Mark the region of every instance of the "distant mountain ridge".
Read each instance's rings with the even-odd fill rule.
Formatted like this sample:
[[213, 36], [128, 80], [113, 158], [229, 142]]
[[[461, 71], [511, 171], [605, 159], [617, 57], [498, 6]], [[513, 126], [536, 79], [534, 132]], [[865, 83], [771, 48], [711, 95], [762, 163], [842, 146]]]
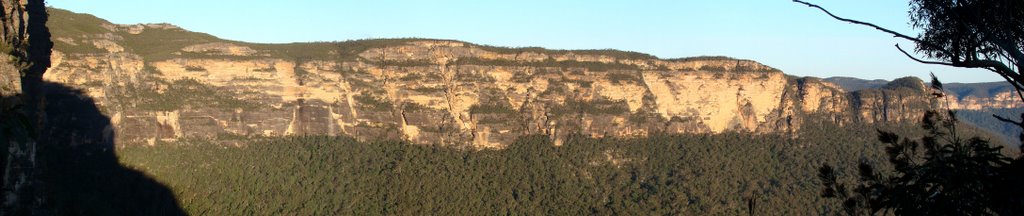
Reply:
[[[954, 94], [961, 98], [969, 96], [982, 97], [992, 97], [998, 94], [1013, 91], [1013, 87], [1009, 84], [1005, 82], [991, 82], [969, 83], [957, 83], [944, 83], [944, 88]], [[879, 88], [884, 86], [891, 81], [881, 79], [869, 80], [850, 77], [830, 77], [823, 80], [838, 84], [839, 86], [848, 91], [856, 91], [869, 88]]]
[[842, 88], [847, 91], [856, 91], [864, 89], [873, 88], [879, 88], [889, 83], [889, 80], [879, 79], [869, 80], [851, 77], [829, 77], [822, 80], [834, 83], [838, 85]]
[[[998, 120], [991, 115], [997, 115], [1010, 118], [1014, 118], [1024, 112], [1024, 107], [1012, 86], [1005, 82], [986, 82], [982, 83], [944, 83], [943, 87], [956, 99], [951, 105], [953, 109], [960, 109], [957, 113], [958, 120], [965, 122], [992, 133], [1000, 135], [1003, 142], [1013, 144], [1019, 143], [1019, 136], [1021, 128]], [[837, 84], [849, 91], [856, 91], [873, 88], [883, 88], [890, 83], [885, 80], [866, 80], [848, 77], [832, 77], [824, 79]]]
[[[82, 88], [110, 116], [119, 143], [153, 143], [191, 137], [225, 139], [236, 137], [303, 135], [347, 135], [361, 140], [398, 139], [420, 144], [442, 144], [484, 148], [503, 148], [521, 135], [547, 135], [557, 144], [574, 135], [597, 137], [634, 137], [657, 133], [720, 133], [729, 131], [795, 134], [805, 121], [829, 121], [840, 124], [915, 121], [936, 104], [919, 78], [903, 79], [851, 92], [823, 79], [791, 77], [772, 67], [754, 61], [722, 57], [702, 57], [663, 59], [641, 53], [612, 50], [551, 50], [540, 48], [503, 48], [450, 40], [418, 39], [390, 39], [316, 43], [260, 44], [223, 40], [207, 34], [191, 32], [170, 24], [118, 25], [90, 15], [51, 8], [50, 26], [55, 43], [54, 66], [43, 77], [49, 81]], [[991, 104], [979, 98], [969, 106], [984, 107]]]

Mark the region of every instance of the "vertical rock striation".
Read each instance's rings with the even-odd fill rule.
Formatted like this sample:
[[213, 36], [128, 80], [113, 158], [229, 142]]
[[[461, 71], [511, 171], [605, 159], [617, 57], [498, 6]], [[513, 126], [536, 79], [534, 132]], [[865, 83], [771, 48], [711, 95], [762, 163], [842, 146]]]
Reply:
[[[882, 88], [848, 92], [831, 83], [815, 78], [793, 78], [775, 69], [753, 61], [719, 57], [661, 59], [645, 54], [608, 50], [581, 50], [571, 51], [524, 48], [515, 49], [484, 46], [455, 41], [417, 39], [367, 40], [330, 43], [258, 44], [228, 41], [166, 25], [117, 25], [86, 15], [55, 10], [54, 29], [58, 29], [55, 65], [44, 78], [54, 82], [83, 87], [113, 118], [120, 142], [152, 143], [186, 137], [210, 137], [308, 135], [349, 135], [363, 140], [400, 139], [421, 144], [443, 144], [482, 148], [502, 148], [521, 135], [546, 134], [558, 144], [571, 135], [599, 137], [644, 136], [653, 133], [719, 133], [730, 131], [757, 133], [794, 133], [806, 121], [823, 119], [841, 124], [916, 120], [922, 111], [936, 106], [919, 80], [907, 79]], [[70, 20], [96, 23], [97, 28], [62, 25]], [[153, 38], [177, 38], [158, 42]]]

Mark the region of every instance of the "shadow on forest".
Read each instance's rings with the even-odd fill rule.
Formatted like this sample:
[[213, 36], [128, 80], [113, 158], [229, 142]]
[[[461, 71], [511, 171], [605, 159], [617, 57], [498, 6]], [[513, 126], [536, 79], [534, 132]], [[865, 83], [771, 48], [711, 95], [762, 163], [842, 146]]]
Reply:
[[46, 122], [40, 135], [38, 155], [41, 177], [46, 195], [45, 208], [51, 208], [61, 214], [80, 215], [185, 215], [180, 207], [170, 189], [141, 172], [121, 165], [116, 155], [114, 143], [115, 135], [110, 118], [102, 114], [93, 100], [79, 90], [53, 83], [44, 83]]

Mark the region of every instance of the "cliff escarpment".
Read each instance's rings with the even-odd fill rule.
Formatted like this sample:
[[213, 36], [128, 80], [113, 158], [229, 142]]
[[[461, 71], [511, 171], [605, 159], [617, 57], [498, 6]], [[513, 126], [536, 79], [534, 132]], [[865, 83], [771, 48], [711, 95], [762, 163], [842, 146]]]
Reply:
[[323, 43], [259, 44], [229, 41], [166, 24], [116, 25], [91, 16], [53, 9], [50, 26], [54, 33], [53, 67], [44, 75], [46, 80], [82, 88], [111, 117], [119, 142], [149, 143], [191, 137], [233, 137], [303, 135], [349, 135], [363, 140], [400, 139], [421, 144], [463, 145], [478, 148], [502, 148], [522, 135], [545, 134], [558, 143], [575, 134], [597, 137], [631, 137], [659, 133], [719, 133], [727, 131], [762, 133], [793, 133], [808, 119], [822, 119], [839, 123], [862, 122], [917, 121], [923, 111], [936, 105], [919, 79], [895, 80], [891, 86], [848, 92], [834, 84], [815, 78], [795, 78], [758, 62], [721, 57], [661, 59], [646, 54], [608, 50], [549, 50], [538, 48], [501, 48], [447, 40], [408, 39], [368, 40]]

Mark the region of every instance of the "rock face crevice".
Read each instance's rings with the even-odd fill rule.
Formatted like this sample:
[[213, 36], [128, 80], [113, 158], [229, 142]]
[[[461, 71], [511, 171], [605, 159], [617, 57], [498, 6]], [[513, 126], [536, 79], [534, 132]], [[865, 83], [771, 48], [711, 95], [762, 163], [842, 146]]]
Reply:
[[0, 66], [0, 138], [5, 152], [2, 158], [2, 177], [0, 197], [0, 215], [23, 214], [38, 214], [42, 206], [44, 187], [38, 177], [42, 175], [40, 157], [37, 153], [42, 149], [46, 149], [46, 145], [41, 145], [39, 134], [43, 132], [46, 116], [44, 110], [44, 87], [43, 74], [51, 65], [51, 50], [54, 44], [51, 40], [51, 33], [46, 26], [48, 17], [43, 0], [2, 0], [0, 4], [0, 39], [0, 59], [5, 60]]
[[[660, 133], [719, 133], [730, 131], [761, 133], [794, 133], [806, 120], [820, 117], [841, 124], [852, 122], [868, 123], [916, 120], [923, 111], [936, 106], [919, 80], [908, 80], [887, 87], [849, 92], [818, 78], [792, 78], [780, 71], [753, 61], [719, 57], [660, 59], [645, 54], [604, 50], [561, 51], [531, 48], [513, 49], [478, 45], [455, 41], [416, 39], [375, 40], [301, 44], [255, 44], [222, 40], [164, 26], [111, 24], [93, 17], [98, 26], [113, 26], [97, 32], [58, 35], [54, 65], [44, 78], [50, 81], [81, 87], [100, 103], [109, 116], [119, 116], [114, 124], [121, 143], [179, 139], [186, 137], [313, 135], [349, 135], [363, 140], [401, 139], [420, 144], [441, 144], [500, 149], [522, 135], [546, 134], [558, 144], [572, 134], [600, 137], [629, 137]], [[175, 33], [183, 39], [160, 45], [161, 50], [136, 45], [142, 31]], [[87, 16], [58, 10], [61, 16], [87, 21]], [[983, 107], [984, 99], [973, 99], [969, 106]]]

